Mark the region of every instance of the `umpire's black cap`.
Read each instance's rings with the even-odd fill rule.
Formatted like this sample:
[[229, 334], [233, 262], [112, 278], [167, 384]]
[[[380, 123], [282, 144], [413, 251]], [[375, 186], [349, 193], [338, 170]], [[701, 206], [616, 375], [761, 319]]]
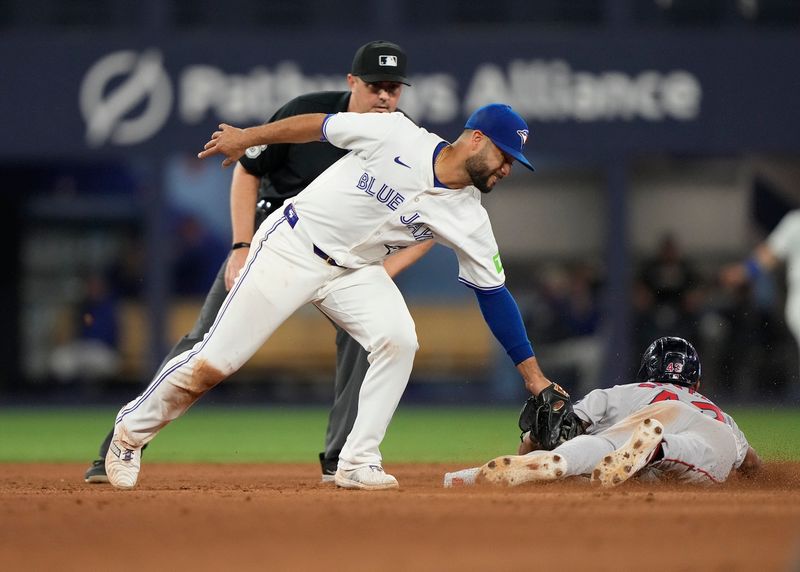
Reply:
[[399, 45], [386, 41], [372, 41], [360, 47], [354, 57], [351, 70], [351, 75], [360, 77], [364, 82], [379, 82], [383, 81], [396, 82], [411, 86], [406, 77], [407, 56]]

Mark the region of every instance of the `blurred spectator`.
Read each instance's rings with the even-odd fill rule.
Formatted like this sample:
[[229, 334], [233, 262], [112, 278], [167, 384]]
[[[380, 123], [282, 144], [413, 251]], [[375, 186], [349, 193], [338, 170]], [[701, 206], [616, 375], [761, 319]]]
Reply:
[[201, 296], [205, 294], [219, 271], [219, 261], [225, 259], [230, 247], [194, 214], [182, 214], [177, 217], [175, 232], [175, 249], [173, 253], [172, 276], [173, 293], [182, 296]]
[[[598, 386], [603, 350], [599, 296], [601, 285], [597, 270], [586, 262], [577, 262], [570, 265], [554, 265], [538, 269], [526, 285], [518, 284], [513, 287], [528, 332], [538, 357], [554, 379], [572, 393], [580, 394]], [[498, 367], [495, 371], [492, 390], [495, 398], [512, 400], [523, 398], [513, 380], [513, 372], [509, 371], [507, 376], [502, 370], [502, 357], [498, 356]], [[523, 275], [525, 270], [519, 269], [518, 275]]]
[[571, 268], [568, 294], [563, 313], [567, 326], [568, 337], [580, 337], [593, 335], [597, 332], [600, 322], [599, 291], [600, 284], [595, 269], [586, 264], [579, 264]]
[[166, 197], [170, 205], [176, 212], [189, 213], [198, 219], [215, 235], [227, 241], [231, 233], [229, 195], [226, 191], [231, 183], [231, 174], [212, 162], [199, 161], [194, 154], [177, 154], [168, 158], [165, 165], [164, 178]]
[[726, 387], [714, 387], [713, 391], [733, 397], [744, 403], [754, 400], [762, 401], [774, 393], [774, 388], [769, 387], [775, 379], [775, 366], [785, 367], [784, 352], [771, 352], [772, 347], [776, 349], [786, 342], [769, 305], [764, 306], [747, 284], [732, 288], [727, 288], [719, 297], [721, 301], [715, 309], [720, 326], [718, 340], [713, 344], [717, 373], [712, 376], [704, 374], [713, 385], [725, 380]]
[[650, 340], [664, 336], [677, 336], [689, 339], [699, 339], [698, 330], [699, 320], [703, 310], [703, 292], [700, 281], [700, 277], [693, 265], [683, 254], [675, 238], [670, 234], [665, 234], [661, 240], [656, 254], [652, 258], [645, 260], [633, 286], [634, 318], [634, 348], [645, 348]]
[[164, 174], [164, 183], [170, 208], [174, 213], [174, 231], [175, 241], [172, 253], [172, 294], [180, 296], [204, 296], [218, 273], [220, 261], [227, 258], [229, 251], [228, 239], [230, 235], [229, 194], [222, 191], [230, 186], [231, 174], [215, 165], [198, 160], [194, 154], [176, 154], [168, 158]]
[[147, 272], [147, 251], [141, 236], [132, 234], [119, 237], [119, 247], [112, 265], [108, 272], [108, 281], [110, 286], [120, 298], [139, 298], [143, 295], [144, 279]]
[[567, 375], [572, 374], [574, 379], [559, 378], [559, 383], [568, 383], [570, 392], [581, 395], [599, 386], [600, 380], [598, 375], [601, 370], [604, 344], [600, 332], [599, 280], [595, 269], [584, 263], [579, 263], [563, 270], [558, 276], [558, 280], [552, 281], [547, 289], [553, 319], [550, 335], [545, 336], [545, 343], [538, 344], [540, 358], [549, 370], [562, 371]]
[[99, 381], [113, 377], [119, 371], [117, 298], [111, 289], [107, 280], [101, 273], [91, 273], [85, 280], [85, 292], [72, 317], [70, 338], [54, 350], [51, 359], [51, 370], [55, 378], [64, 383], [79, 381]]

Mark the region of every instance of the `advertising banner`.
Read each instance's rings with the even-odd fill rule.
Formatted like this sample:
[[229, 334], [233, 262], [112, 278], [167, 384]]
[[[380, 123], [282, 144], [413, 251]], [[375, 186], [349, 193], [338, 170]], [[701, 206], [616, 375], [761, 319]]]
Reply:
[[[695, 34], [616, 37], [605, 32], [548, 40], [514, 40], [513, 44], [494, 36], [481, 41], [441, 37], [397, 38], [409, 54], [412, 87], [404, 89], [400, 107], [419, 123], [447, 138], [455, 138], [471, 110], [491, 101], [508, 102], [528, 120], [532, 130], [531, 153], [569, 153], [591, 158], [609, 153], [640, 153], [664, 151], [701, 153], [800, 150], [800, 83], [792, 54], [800, 53], [800, 40], [794, 35], [779, 37]], [[0, 157], [83, 156], [125, 153], [160, 155], [169, 151], [198, 149], [220, 121], [241, 126], [262, 122], [287, 100], [309, 91], [346, 89], [345, 79], [354, 50], [361, 42], [339, 37], [300, 42], [291, 37], [272, 35], [268, 38], [231, 38], [222, 49], [206, 38], [152, 40], [113, 38], [104, 40], [4, 38], [0, 43], [4, 61], [1, 116], [8, 135], [0, 140]]]

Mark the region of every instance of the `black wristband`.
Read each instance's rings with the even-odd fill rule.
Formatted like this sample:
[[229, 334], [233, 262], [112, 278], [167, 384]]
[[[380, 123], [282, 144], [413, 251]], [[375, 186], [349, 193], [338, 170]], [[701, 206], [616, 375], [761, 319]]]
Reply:
[[232, 245], [231, 250], [234, 250], [242, 248], [248, 248], [252, 245], [248, 242], [237, 242]]

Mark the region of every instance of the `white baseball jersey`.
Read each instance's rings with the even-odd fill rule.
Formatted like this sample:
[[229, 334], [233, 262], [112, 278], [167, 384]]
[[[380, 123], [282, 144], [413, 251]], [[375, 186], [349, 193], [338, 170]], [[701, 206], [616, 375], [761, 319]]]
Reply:
[[785, 310], [786, 321], [796, 339], [800, 344], [800, 210], [794, 210], [785, 215], [778, 225], [767, 238], [767, 244], [776, 256], [785, 262], [787, 267], [787, 298]]
[[590, 434], [598, 434], [652, 404], [667, 401], [678, 401], [692, 406], [695, 411], [687, 410], [687, 414], [703, 414], [730, 427], [736, 443], [736, 459], [734, 466], [738, 468], [742, 463], [749, 448], [746, 438], [733, 419], [710, 400], [699, 393], [687, 387], [666, 383], [647, 382], [647, 383], [619, 385], [606, 389], [595, 389], [574, 405], [575, 412], [582, 420], [592, 423], [586, 431]]
[[370, 364], [360, 391], [357, 418], [338, 459], [341, 470], [381, 464], [379, 446], [407, 383], [418, 346], [414, 323], [401, 294], [380, 261], [396, 250], [424, 240], [436, 240], [454, 249], [459, 261], [459, 279], [474, 288], [491, 291], [503, 287], [505, 279], [488, 216], [474, 187], [452, 190], [437, 184], [434, 172], [436, 152], [447, 144], [439, 137], [416, 126], [402, 114], [344, 113], [326, 117], [322, 133], [332, 144], [352, 150], [324, 172], [281, 211], [274, 211], [255, 232], [245, 265], [205, 337], [192, 348], [170, 360], [143, 394], [122, 408], [118, 415], [114, 438], [130, 447], [138, 447], [150, 441], [162, 427], [180, 415], [205, 392], [239, 368], [298, 307], [312, 302], [368, 351]]
[[800, 210], [794, 210], [785, 215], [779, 224], [772, 232], [767, 239], [767, 243], [776, 256], [787, 263], [789, 272], [787, 277], [791, 286], [795, 287], [800, 286]]
[[443, 141], [440, 137], [417, 126], [401, 113], [381, 114], [340, 113], [328, 116], [323, 127], [324, 137], [334, 145], [352, 151], [329, 168], [293, 200], [296, 211], [313, 243], [345, 268], [358, 268], [379, 261], [397, 250], [422, 241], [433, 239], [453, 249], [459, 261], [459, 279], [466, 284], [482, 290], [490, 290], [502, 286], [505, 280], [488, 214], [481, 204], [481, 194], [476, 188], [450, 189], [436, 185], [433, 168], [434, 152]]

